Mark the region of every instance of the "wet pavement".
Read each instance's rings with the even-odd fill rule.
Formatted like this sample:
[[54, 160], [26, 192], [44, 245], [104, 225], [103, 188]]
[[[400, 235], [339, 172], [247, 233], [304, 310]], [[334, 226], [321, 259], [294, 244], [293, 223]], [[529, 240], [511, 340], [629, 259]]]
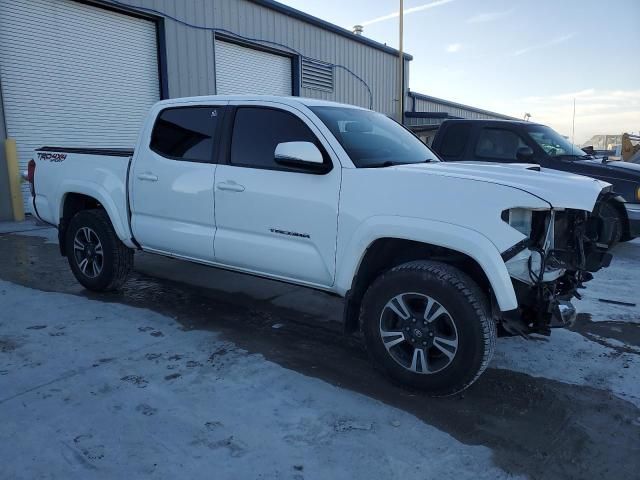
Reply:
[[[0, 234], [0, 279], [40, 290], [74, 294], [105, 302], [111, 302], [149, 309], [173, 318], [187, 330], [214, 330], [248, 352], [261, 354], [284, 367], [366, 395], [408, 412], [466, 444], [487, 446], [493, 450], [495, 463], [508, 472], [527, 475], [532, 478], [636, 478], [640, 467], [640, 409], [606, 391], [585, 386], [571, 385], [508, 370], [490, 369], [460, 397], [435, 399], [391, 385], [371, 368], [357, 338], [342, 335], [341, 300], [329, 295], [279, 283], [144, 254], [136, 254], [136, 269], [121, 292], [97, 295], [86, 291], [75, 281], [64, 258], [59, 255], [58, 246], [36, 237]], [[581, 315], [574, 329], [591, 340], [606, 342], [610, 339], [632, 346], [640, 345], [640, 324], [625, 322], [594, 322], [586, 315]], [[626, 351], [635, 352], [631, 347], [618, 346]], [[0, 343], [0, 350], [12, 346]]]

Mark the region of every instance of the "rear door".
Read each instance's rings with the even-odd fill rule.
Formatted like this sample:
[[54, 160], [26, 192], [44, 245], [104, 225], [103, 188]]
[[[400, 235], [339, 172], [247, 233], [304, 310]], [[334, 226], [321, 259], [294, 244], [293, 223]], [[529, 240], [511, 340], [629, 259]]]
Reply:
[[[252, 102], [251, 106], [236, 103], [236, 109], [230, 109], [232, 128], [230, 148], [226, 162], [221, 159], [216, 172], [215, 211], [217, 227], [215, 242], [216, 261], [229, 266], [281, 278], [288, 278], [314, 285], [330, 286], [334, 277], [338, 206], [341, 172], [339, 161], [329, 155], [329, 147], [316, 127], [305, 120], [304, 114], [292, 107], [270, 102]], [[292, 141], [313, 142], [323, 153], [326, 162], [334, 167], [327, 173], [319, 174], [283, 167], [274, 161], [275, 149], [278, 143]]]
[[224, 116], [226, 101], [211, 105], [179, 106], [166, 108], [159, 113], [148, 139], [149, 144], [141, 146], [137, 152], [130, 179], [132, 216], [132, 227], [135, 238], [144, 249], [207, 261], [214, 261], [213, 243], [215, 231], [214, 208], [214, 199], [215, 156], [218, 148], [220, 127]]

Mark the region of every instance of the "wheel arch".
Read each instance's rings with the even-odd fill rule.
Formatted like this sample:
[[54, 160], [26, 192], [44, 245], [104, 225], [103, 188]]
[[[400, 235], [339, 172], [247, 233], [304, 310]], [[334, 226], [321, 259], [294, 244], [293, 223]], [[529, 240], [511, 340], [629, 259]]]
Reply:
[[57, 218], [59, 218], [58, 229], [58, 234], [60, 251], [63, 256], [65, 255], [64, 246], [64, 241], [67, 228], [72, 217], [80, 211], [90, 209], [103, 209], [106, 213], [119, 239], [129, 247], [134, 247], [131, 241], [131, 236], [128, 230], [128, 223], [120, 217], [116, 206], [106, 193], [101, 192], [98, 190], [89, 190], [79, 187], [68, 189], [61, 197]]
[[358, 315], [362, 298], [368, 287], [380, 274], [398, 265], [417, 260], [436, 260], [456, 267], [463, 271], [478, 284], [482, 291], [490, 298], [493, 293], [491, 282], [479, 263], [469, 255], [452, 249], [419, 241], [397, 238], [384, 237], [375, 240], [367, 249], [364, 254], [353, 280], [351, 288], [346, 296], [344, 313], [345, 327], [346, 332], [354, 332], [358, 327]]
[[[354, 239], [338, 260], [339, 268], [336, 277], [335, 291], [345, 295], [344, 319], [346, 332], [354, 332], [358, 326], [358, 315], [362, 297], [371, 281], [384, 271], [403, 263], [416, 260], [436, 260], [458, 267], [472, 278], [487, 294], [489, 298], [493, 297], [501, 311], [508, 311], [517, 308], [518, 303], [510, 276], [498, 249], [484, 236], [478, 232], [459, 226], [410, 218], [405, 221], [414, 230], [397, 228], [393, 235], [361, 235], [359, 239]], [[393, 222], [402, 223], [402, 217], [394, 217]]]

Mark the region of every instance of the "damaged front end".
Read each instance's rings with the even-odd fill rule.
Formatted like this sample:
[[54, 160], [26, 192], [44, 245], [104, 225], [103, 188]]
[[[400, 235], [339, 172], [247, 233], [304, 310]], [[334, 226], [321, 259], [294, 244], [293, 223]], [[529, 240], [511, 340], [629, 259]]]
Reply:
[[607, 248], [615, 227], [608, 220], [592, 215], [588, 211], [568, 209], [537, 210], [514, 208], [503, 212], [502, 219], [528, 237], [506, 251], [502, 255], [514, 286], [519, 305], [517, 310], [501, 313], [500, 324], [507, 333], [525, 335], [532, 333], [550, 335], [550, 328], [571, 326], [577, 313], [571, 302], [572, 297], [581, 298], [577, 290], [594, 277], [592, 273], [609, 265], [612, 257]]

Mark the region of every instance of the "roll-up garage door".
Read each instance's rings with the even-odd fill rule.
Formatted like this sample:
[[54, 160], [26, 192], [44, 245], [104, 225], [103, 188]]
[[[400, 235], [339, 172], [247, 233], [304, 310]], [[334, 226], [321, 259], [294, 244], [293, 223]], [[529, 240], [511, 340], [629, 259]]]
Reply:
[[271, 53], [238, 45], [237, 44], [216, 39], [215, 49], [216, 93], [220, 95], [229, 94], [253, 94], [292, 95], [292, 61], [291, 57]]
[[[45, 145], [62, 146], [133, 147], [142, 122], [149, 107], [159, 99], [159, 80], [157, 59], [156, 24], [152, 21], [69, 0], [0, 0], [0, 81], [8, 136], [16, 139], [21, 170], [25, 170], [33, 149]], [[25, 198], [29, 194], [24, 186]]]

